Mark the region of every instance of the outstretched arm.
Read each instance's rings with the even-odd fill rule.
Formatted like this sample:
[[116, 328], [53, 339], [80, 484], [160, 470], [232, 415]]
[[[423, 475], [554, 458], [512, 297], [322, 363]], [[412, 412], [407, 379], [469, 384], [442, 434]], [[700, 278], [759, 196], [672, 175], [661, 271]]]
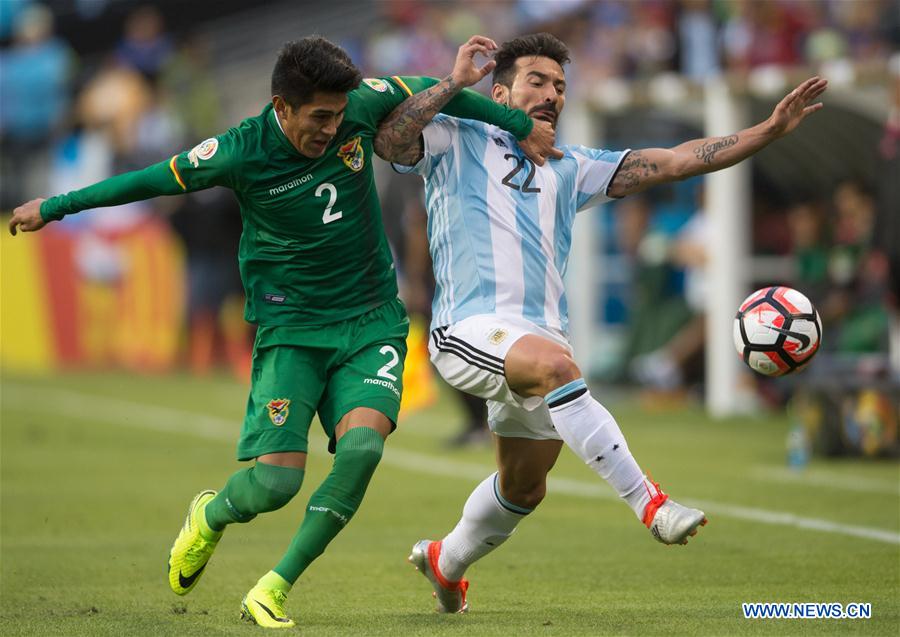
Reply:
[[493, 70], [495, 62], [491, 60], [479, 68], [473, 58], [479, 53], [486, 55], [497, 48], [493, 40], [482, 36], [474, 36], [460, 47], [452, 73], [436, 84], [409, 97], [381, 122], [374, 143], [375, 152], [383, 159], [405, 165], [414, 165], [424, 153], [421, 132], [437, 113], [442, 111], [453, 116], [476, 119], [499, 125], [512, 131], [526, 129], [517, 135], [524, 152], [536, 163], [543, 164], [546, 157], [561, 157], [562, 153], [553, 148], [555, 133], [548, 123], [530, 120], [522, 111], [510, 110], [473, 91], [462, 89], [476, 83]]
[[29, 201], [14, 209], [9, 225], [9, 229], [12, 235], [16, 235], [18, 230], [29, 232], [40, 230], [47, 222], [60, 219], [65, 215], [96, 207], [113, 206], [163, 195], [171, 195], [183, 193], [185, 189], [177, 180], [172, 158], [141, 170], [122, 174], [102, 181], [86, 188], [46, 199], [36, 199]]
[[613, 197], [620, 197], [639, 192], [657, 184], [680, 180], [726, 168], [746, 159], [777, 139], [786, 135], [795, 129], [805, 117], [822, 108], [822, 103], [811, 103], [827, 89], [827, 80], [814, 77], [802, 83], [780, 101], [769, 118], [762, 123], [729, 136], [698, 139], [690, 141], [669, 149], [657, 148], [636, 150], [629, 153], [609, 187], [607, 194]]
[[81, 189], [46, 199], [35, 199], [15, 208], [8, 228], [14, 236], [18, 230], [29, 232], [39, 230], [47, 223], [84, 210], [119, 205], [165, 195], [173, 195], [200, 190], [218, 185], [234, 188], [233, 177], [242, 155], [236, 134], [233, 129], [222, 135], [205, 140], [190, 150], [143, 169], [117, 175]]

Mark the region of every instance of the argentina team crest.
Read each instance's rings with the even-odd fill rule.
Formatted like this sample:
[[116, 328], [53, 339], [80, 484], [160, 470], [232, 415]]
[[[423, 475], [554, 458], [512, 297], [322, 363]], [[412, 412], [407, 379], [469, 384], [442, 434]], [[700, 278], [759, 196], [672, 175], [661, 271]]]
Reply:
[[289, 413], [289, 406], [291, 401], [288, 399], [273, 399], [268, 402], [267, 407], [268, 414], [270, 419], [275, 426], [282, 426], [287, 420]]
[[346, 166], [355, 172], [359, 172], [364, 166], [364, 152], [361, 137], [357, 136], [340, 145], [337, 154], [343, 161]]
[[497, 328], [490, 332], [488, 336], [488, 340], [491, 344], [495, 345], [499, 345], [505, 339], [508, 333], [505, 329]]

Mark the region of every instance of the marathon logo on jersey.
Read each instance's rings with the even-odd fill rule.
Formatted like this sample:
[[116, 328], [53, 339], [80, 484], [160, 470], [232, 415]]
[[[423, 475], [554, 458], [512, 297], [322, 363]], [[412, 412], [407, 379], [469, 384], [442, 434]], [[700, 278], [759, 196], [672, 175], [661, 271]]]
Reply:
[[290, 399], [271, 399], [266, 406], [268, 413], [270, 419], [275, 426], [283, 426], [287, 419], [289, 414]]
[[269, 189], [269, 195], [273, 197], [304, 184], [313, 179], [312, 173], [308, 173], [283, 184]]
[[500, 137], [493, 137], [492, 139], [497, 146], [505, 148], [508, 148], [508, 146], [504, 139]]
[[265, 302], [269, 303], [283, 305], [286, 300], [286, 296], [282, 294], [265, 293], [264, 298]]
[[196, 146], [189, 152], [188, 157], [189, 161], [195, 168], [199, 167], [199, 161], [203, 160], [207, 160], [214, 156], [218, 149], [219, 143], [216, 138], [209, 138]]
[[393, 87], [386, 82], [380, 79], [376, 78], [365, 78], [362, 82], [370, 88], [378, 92], [383, 93], [389, 90], [392, 94], [394, 91]]
[[362, 145], [361, 136], [357, 136], [341, 144], [336, 155], [341, 158], [346, 166], [355, 172], [359, 172], [364, 166], [364, 151]]

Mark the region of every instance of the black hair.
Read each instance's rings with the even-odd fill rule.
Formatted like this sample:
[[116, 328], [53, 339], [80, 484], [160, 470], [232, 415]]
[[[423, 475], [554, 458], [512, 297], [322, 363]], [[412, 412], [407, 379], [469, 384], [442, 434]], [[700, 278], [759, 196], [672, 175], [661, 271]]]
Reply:
[[272, 95], [279, 95], [294, 109], [312, 100], [315, 92], [346, 93], [358, 87], [362, 79], [361, 73], [344, 50], [326, 39], [318, 36], [309, 36], [296, 41], [288, 42], [282, 47], [272, 73], [271, 86]]
[[493, 83], [498, 83], [507, 87], [511, 87], [516, 71], [516, 60], [521, 57], [530, 56], [538, 56], [550, 58], [562, 66], [570, 61], [569, 49], [563, 42], [551, 34], [543, 32], [534, 34], [525, 35], [502, 43], [494, 57], [496, 64], [493, 74]]

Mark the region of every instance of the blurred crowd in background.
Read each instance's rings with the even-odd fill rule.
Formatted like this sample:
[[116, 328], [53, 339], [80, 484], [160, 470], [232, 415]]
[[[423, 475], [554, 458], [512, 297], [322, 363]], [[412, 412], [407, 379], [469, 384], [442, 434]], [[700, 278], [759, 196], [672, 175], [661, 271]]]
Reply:
[[488, 33], [499, 42], [525, 30], [543, 29], [554, 33], [570, 46], [574, 54], [570, 73], [575, 84], [593, 82], [610, 77], [635, 79], [673, 70], [695, 80], [726, 70], [744, 70], [770, 64], [787, 66], [810, 65], [832, 60], [853, 59], [856, 63], [882, 65], [897, 45], [899, 19], [895, 2], [876, 0], [828, 0], [813, 2], [806, 0], [503, 0], [475, 2], [405, 2], [381, 3], [385, 25], [360, 42], [359, 59], [374, 72], [394, 72], [399, 67], [411, 73], [429, 74], [445, 69], [459, 44], [473, 33]]
[[[215, 20], [240, 20], [245, 3], [133, 2], [129, 0], [1, 0], [0, 11], [0, 137], [2, 141], [2, 210], [6, 212], [27, 199], [62, 192], [165, 159], [236, 123], [225, 121], [223, 104], [240, 97], [221, 93], [214, 52]], [[460, 43], [477, 32], [501, 41], [520, 33], [547, 30], [561, 37], [573, 51], [568, 80], [574, 94], [587, 95], [612, 81], [639, 81], [670, 73], [697, 83], [721, 73], [739, 76], [770, 66], [875, 77], [886, 83], [900, 76], [900, 4], [895, 0], [466, 0], [453, 2], [399, 0], [365, 4], [376, 16], [366, 31], [337, 37], [366, 75], [447, 73]], [[791, 263], [789, 283], [805, 292], [817, 306], [827, 327], [823, 347], [836, 354], [883, 356], [874, 368], [886, 370], [890, 312], [898, 300], [897, 212], [900, 208], [900, 88], [893, 86], [872, 152], [880, 174], [856, 174], [852, 158], [829, 191], [808, 192], [801, 187], [754, 207], [754, 254], [778, 255]], [[601, 248], [607, 265], [617, 266], [597, 312], [598, 320], [621, 325], [623, 346], [599, 372], [607, 380], [668, 392], [688, 392], [702, 383], [705, 246], [710, 240], [704, 219], [702, 183], [698, 179], [662, 192], [628, 199], [597, 218], [607, 226]], [[182, 197], [166, 198], [75, 216], [58, 225], [71, 237], [73, 262], [82, 277], [114, 288], [130, 267], [115, 239], [144, 223], [165, 224], [183, 245], [185, 281], [170, 292], [185, 294], [176, 312], [185, 322], [173, 348], [175, 362], [201, 374], [223, 364], [245, 376], [252, 334], [240, 319], [241, 289], [235, 261], [241, 216], [231, 192], [215, 189]], [[385, 174], [381, 187], [388, 231], [396, 252], [403, 293], [412, 312], [427, 317], [431, 291], [421, 184], [416, 178]], [[482, 431], [483, 409], [473, 404], [465, 431]], [[94, 363], [122, 363], [101, 355]], [[278, 12], [278, 3], [266, 3], [265, 11]], [[316, 29], [299, 26], [298, 37]], [[269, 96], [259, 95], [258, 109]], [[590, 146], [600, 140], [577, 140]]]

